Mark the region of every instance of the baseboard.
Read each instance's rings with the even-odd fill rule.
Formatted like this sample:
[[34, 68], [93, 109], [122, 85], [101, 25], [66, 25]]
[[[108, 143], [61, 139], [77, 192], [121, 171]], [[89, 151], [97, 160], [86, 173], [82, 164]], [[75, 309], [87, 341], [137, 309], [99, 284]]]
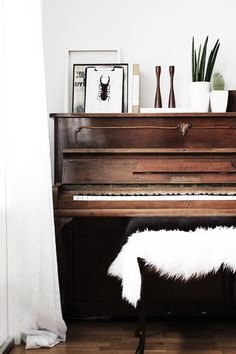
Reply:
[[5, 354], [9, 353], [12, 348], [13, 348], [14, 344], [14, 339], [12, 338], [8, 338], [3, 344], [0, 348], [0, 354]]

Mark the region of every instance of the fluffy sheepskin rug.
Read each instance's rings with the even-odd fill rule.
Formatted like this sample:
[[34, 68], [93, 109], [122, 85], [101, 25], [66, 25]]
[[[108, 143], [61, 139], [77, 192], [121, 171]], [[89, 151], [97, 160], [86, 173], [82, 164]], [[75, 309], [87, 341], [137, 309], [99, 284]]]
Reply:
[[187, 280], [193, 277], [200, 277], [205, 275], [210, 272], [217, 272], [221, 265], [231, 268], [232, 272], [236, 270], [236, 229], [232, 227], [217, 227], [212, 229], [208, 229], [198, 228], [194, 231], [187, 232], [178, 230], [170, 231], [163, 230], [157, 231], [149, 231], [137, 232], [128, 237], [127, 241], [111, 265], [108, 270], [108, 274], [119, 278], [122, 282], [122, 297], [135, 307], [140, 297], [141, 283], [141, 277], [137, 257], [144, 258], [146, 265], [154, 267], [159, 274], [164, 276]]

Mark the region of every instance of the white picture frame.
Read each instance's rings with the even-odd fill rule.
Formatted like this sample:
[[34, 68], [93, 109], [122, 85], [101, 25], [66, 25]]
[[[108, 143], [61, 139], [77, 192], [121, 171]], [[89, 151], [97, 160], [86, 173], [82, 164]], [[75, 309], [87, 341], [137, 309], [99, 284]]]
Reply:
[[123, 109], [124, 79], [124, 67], [117, 65], [107, 65], [105, 66], [91, 66], [86, 68], [86, 72], [85, 97], [85, 113], [122, 113], [124, 108]]
[[116, 48], [109, 48], [105, 49], [101, 48], [92, 49], [88, 48], [89, 49], [67, 49], [65, 56], [65, 90], [64, 109], [65, 113], [72, 113], [72, 102], [73, 80], [73, 64], [91, 64], [98, 63], [102, 64], [109, 63], [120, 63], [120, 49]]

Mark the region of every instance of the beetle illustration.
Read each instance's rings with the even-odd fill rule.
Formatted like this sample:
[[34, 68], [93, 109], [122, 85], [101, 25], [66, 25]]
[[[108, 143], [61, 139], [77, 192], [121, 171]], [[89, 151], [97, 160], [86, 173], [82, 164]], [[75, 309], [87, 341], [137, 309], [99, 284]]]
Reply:
[[98, 95], [99, 100], [105, 101], [110, 99], [110, 76], [107, 76], [107, 82], [104, 83], [102, 80], [103, 80], [103, 74], [100, 78], [99, 90]]

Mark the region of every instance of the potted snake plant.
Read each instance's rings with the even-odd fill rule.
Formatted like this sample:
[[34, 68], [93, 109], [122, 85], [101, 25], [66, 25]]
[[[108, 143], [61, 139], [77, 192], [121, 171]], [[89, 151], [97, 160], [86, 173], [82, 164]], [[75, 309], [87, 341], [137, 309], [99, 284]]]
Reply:
[[214, 112], [226, 112], [228, 100], [228, 92], [225, 88], [225, 83], [223, 75], [219, 72], [215, 72], [212, 77], [212, 90], [210, 94], [210, 101], [211, 111]]
[[207, 56], [208, 37], [207, 35], [203, 46], [199, 46], [198, 51], [195, 47], [194, 36], [192, 39], [192, 80], [190, 92], [190, 105], [193, 111], [202, 112], [208, 112], [209, 108], [210, 90], [210, 83], [213, 70], [220, 44], [218, 39], [215, 44], [208, 57]]

